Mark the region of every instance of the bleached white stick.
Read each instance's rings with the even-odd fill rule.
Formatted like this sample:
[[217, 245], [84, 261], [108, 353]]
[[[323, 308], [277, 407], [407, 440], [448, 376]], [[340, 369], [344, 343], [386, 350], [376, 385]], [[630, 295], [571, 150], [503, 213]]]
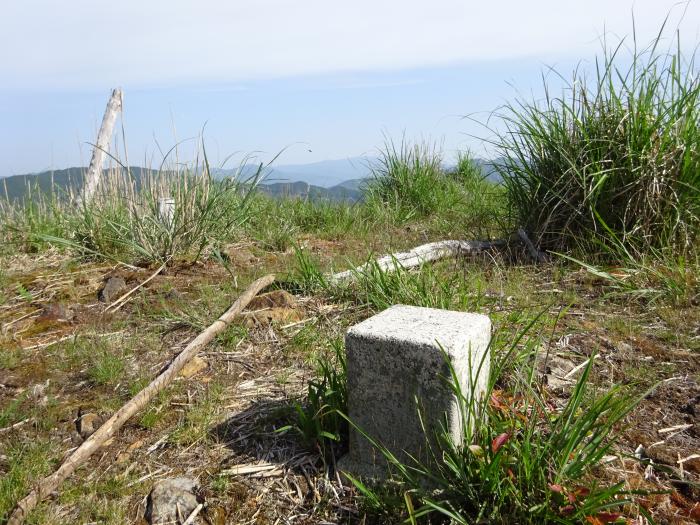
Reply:
[[[395, 262], [404, 268], [410, 268], [441, 259], [461, 255], [480, 252], [494, 247], [503, 245], [505, 241], [480, 241], [447, 240], [421, 245], [407, 252], [401, 252], [381, 257], [374, 262], [381, 270], [390, 271], [394, 269]], [[330, 275], [328, 279], [331, 283], [337, 284], [350, 280], [357, 274], [367, 269], [370, 263], [366, 263], [354, 269]]]
[[113, 91], [106, 108], [93, 152], [90, 164], [86, 174], [83, 191], [77, 202], [78, 205], [88, 204], [92, 199], [97, 189], [101, 177], [104, 160], [112, 135], [115, 122], [118, 114], [122, 108], [122, 90], [118, 88]]

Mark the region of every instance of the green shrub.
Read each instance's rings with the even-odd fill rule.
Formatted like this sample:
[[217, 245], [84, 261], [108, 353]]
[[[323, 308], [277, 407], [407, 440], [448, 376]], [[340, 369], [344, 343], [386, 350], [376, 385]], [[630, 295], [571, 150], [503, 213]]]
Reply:
[[575, 249], [616, 259], [622, 248], [642, 255], [652, 248], [672, 247], [677, 253], [685, 253], [696, 242], [700, 213], [700, 81], [693, 57], [687, 59], [680, 50], [668, 53], [659, 51], [663, 30], [648, 48], [638, 49], [636, 41], [630, 56], [625, 55], [623, 43], [611, 50], [604, 42], [603, 58], [596, 62], [595, 74], [591, 79], [577, 68], [560, 97], [553, 96], [545, 80], [546, 96], [542, 102], [522, 100], [506, 105], [499, 117], [506, 130], [500, 132], [496, 145], [504, 161], [497, 166], [503, 176], [514, 217], [544, 250], [565, 251]]

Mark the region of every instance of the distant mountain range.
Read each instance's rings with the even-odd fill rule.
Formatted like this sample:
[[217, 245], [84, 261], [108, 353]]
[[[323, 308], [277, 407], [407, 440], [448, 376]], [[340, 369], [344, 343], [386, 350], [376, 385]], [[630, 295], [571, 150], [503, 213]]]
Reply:
[[[297, 174], [286, 169], [276, 168], [259, 182], [258, 188], [261, 192], [274, 197], [300, 197], [315, 200], [336, 200], [357, 201], [362, 198], [361, 184], [370, 175], [360, 172], [363, 177], [337, 181], [343, 176], [358, 174], [347, 170], [337, 173], [330, 173], [327, 177], [317, 172], [305, 177], [303, 170]], [[17, 200], [26, 197], [31, 189], [32, 193], [50, 194], [52, 190], [60, 193], [81, 188], [83, 184], [85, 168], [73, 167], [68, 169], [49, 171], [32, 174], [10, 176], [0, 180], [0, 199], [6, 196], [11, 200]], [[131, 167], [130, 171], [138, 187], [143, 176], [151, 170], [139, 167]], [[245, 166], [239, 174], [243, 182], [256, 174], [257, 168], [253, 166]], [[219, 179], [235, 175], [236, 170], [216, 170], [213, 175]], [[308, 181], [320, 181], [324, 186], [313, 184]]]
[[270, 184], [262, 184], [258, 186], [259, 191], [275, 198], [295, 197], [307, 199], [314, 201], [341, 201], [356, 202], [362, 200], [363, 194], [358, 185], [354, 185], [355, 179], [327, 188], [309, 184], [301, 181], [286, 183], [279, 182]]
[[[84, 178], [85, 168], [79, 167], [72, 167], [66, 169], [48, 171], [31, 174], [9, 176], [0, 179], [0, 197], [7, 197], [11, 200], [24, 198], [31, 189], [32, 193], [50, 194], [52, 190], [59, 193], [66, 192], [71, 189], [75, 190], [82, 187]], [[139, 167], [130, 167], [131, 172], [138, 186], [143, 174], [151, 170]]]
[[[272, 166], [265, 171], [264, 184], [303, 182], [323, 188], [331, 188], [350, 180], [368, 178], [371, 174], [370, 164], [376, 159], [366, 157], [355, 157], [345, 159], [331, 160], [299, 165], [286, 165]], [[213, 169], [213, 175], [220, 178], [233, 175], [239, 170], [235, 169]], [[256, 165], [250, 164], [243, 167], [240, 171], [244, 178], [252, 175], [258, 170]]]
[[[262, 192], [275, 197], [290, 196], [300, 196], [305, 198], [318, 199], [358, 201], [362, 198], [362, 185], [371, 175], [370, 163], [375, 159], [364, 157], [355, 157], [346, 159], [324, 161], [308, 164], [275, 166], [266, 170], [259, 187]], [[52, 190], [65, 191], [82, 187], [85, 168], [74, 167], [61, 170], [48, 171], [32, 174], [10, 176], [0, 180], [0, 197], [8, 196], [12, 200], [20, 199], [27, 195], [29, 185], [43, 193], [48, 193]], [[218, 179], [233, 176], [238, 172], [243, 180], [253, 177], [259, 168], [250, 164], [239, 169], [214, 169], [211, 173]], [[477, 158], [476, 163], [481, 167], [485, 177], [494, 182], [501, 181], [491, 162]], [[130, 170], [138, 186], [143, 175], [149, 172], [147, 168], [131, 167]]]

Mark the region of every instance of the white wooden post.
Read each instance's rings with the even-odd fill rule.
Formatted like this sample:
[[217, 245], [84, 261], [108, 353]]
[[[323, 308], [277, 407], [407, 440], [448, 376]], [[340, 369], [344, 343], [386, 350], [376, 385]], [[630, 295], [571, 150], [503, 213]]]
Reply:
[[77, 202], [80, 205], [86, 205], [91, 201], [97, 188], [99, 183], [105, 156], [105, 153], [108, 149], [111, 139], [117, 115], [122, 108], [122, 90], [118, 88], [113, 90], [112, 94], [108, 102], [97, 138], [88, 170], [85, 176], [83, 191]]

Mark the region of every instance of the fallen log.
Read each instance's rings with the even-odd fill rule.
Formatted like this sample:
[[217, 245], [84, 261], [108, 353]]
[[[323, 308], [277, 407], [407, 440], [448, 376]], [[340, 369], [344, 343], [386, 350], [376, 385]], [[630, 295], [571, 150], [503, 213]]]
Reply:
[[275, 276], [271, 274], [256, 280], [232, 305], [224, 314], [194, 339], [187, 346], [151, 383], [124, 405], [70, 455], [54, 473], [42, 479], [34, 489], [16, 505], [6, 525], [21, 525], [29, 513], [33, 509], [45, 498], [55, 491], [62, 482], [66, 479], [124, 425], [126, 421], [143, 408], [159, 392], [169, 385], [187, 363], [217, 335], [223, 331], [260, 291], [274, 282]]
[[480, 241], [446, 240], [422, 245], [407, 252], [401, 252], [384, 256], [371, 263], [366, 263], [353, 269], [330, 275], [327, 280], [333, 284], [339, 284], [348, 281], [371, 266], [376, 264], [382, 271], [392, 271], [397, 263], [404, 269], [410, 268], [441, 259], [480, 252], [496, 247], [504, 246], [506, 242], [501, 240], [493, 241]]

